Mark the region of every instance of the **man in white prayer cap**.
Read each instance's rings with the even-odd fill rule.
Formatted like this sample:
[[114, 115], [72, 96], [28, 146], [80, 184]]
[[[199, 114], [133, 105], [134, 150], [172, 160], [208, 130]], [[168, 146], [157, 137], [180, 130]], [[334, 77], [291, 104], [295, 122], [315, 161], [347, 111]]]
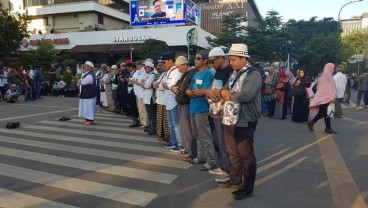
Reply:
[[92, 125], [94, 122], [95, 115], [96, 109], [96, 99], [97, 91], [95, 85], [96, 87], [96, 78], [93, 70], [94, 66], [92, 62], [88, 61], [86, 61], [82, 69], [82, 74], [81, 79], [78, 80], [78, 84], [80, 87], [79, 113], [79, 116], [85, 119], [86, 120], [82, 123], [85, 125]]

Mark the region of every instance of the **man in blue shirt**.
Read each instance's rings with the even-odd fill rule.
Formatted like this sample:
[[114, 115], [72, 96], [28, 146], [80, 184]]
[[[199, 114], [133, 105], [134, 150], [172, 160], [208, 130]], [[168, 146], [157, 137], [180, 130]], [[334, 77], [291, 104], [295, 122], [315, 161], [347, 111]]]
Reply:
[[211, 85], [214, 74], [207, 66], [209, 58], [208, 57], [208, 52], [204, 51], [201, 51], [195, 55], [195, 67], [199, 70], [192, 76], [191, 84], [189, 88], [186, 92], [189, 97], [191, 97], [189, 109], [190, 113], [191, 123], [193, 136], [197, 141], [197, 156], [198, 157], [189, 162], [194, 163], [204, 163], [205, 160], [207, 162], [200, 167], [200, 171], [208, 171], [217, 168], [215, 157], [215, 152], [210, 130], [208, 117], [209, 107], [205, 97], [205, 93], [207, 88]]

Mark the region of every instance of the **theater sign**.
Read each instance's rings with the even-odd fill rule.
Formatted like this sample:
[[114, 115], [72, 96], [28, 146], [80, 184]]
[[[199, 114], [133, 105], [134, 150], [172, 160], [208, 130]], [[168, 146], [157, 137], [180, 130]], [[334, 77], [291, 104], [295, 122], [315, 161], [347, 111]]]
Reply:
[[243, 17], [248, 18], [248, 22], [244, 24], [249, 25], [256, 24], [251, 22], [257, 17], [260, 16], [258, 9], [253, 0], [225, 0], [211, 1], [209, 2], [204, 3], [202, 2], [197, 2], [197, 3], [201, 9], [202, 18], [201, 19], [201, 27], [205, 30], [213, 34], [217, 34], [223, 29], [222, 22], [224, 17], [235, 13], [239, 13]]

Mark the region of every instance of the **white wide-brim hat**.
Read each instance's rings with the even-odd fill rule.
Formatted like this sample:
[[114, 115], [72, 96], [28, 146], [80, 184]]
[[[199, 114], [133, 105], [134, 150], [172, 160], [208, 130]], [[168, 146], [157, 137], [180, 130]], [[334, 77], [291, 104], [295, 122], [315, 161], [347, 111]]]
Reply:
[[248, 53], [248, 49], [247, 45], [243, 44], [232, 44], [230, 49], [228, 53], [225, 55], [232, 56], [238, 56], [251, 58], [250, 57]]

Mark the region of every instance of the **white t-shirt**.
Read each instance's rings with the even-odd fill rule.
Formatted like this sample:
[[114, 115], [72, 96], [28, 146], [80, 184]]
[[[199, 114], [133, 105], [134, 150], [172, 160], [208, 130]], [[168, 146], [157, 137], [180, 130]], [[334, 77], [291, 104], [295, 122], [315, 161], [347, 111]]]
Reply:
[[163, 79], [162, 83], [167, 83], [169, 89], [167, 91], [165, 88], [164, 93], [166, 108], [168, 110], [172, 110], [177, 104], [176, 100], [175, 99], [175, 94], [171, 91], [171, 87], [176, 84], [183, 74], [179, 71], [177, 67], [176, 66], [171, 68], [167, 71], [167, 72], [166, 76]]
[[347, 79], [345, 75], [340, 72], [338, 72], [334, 75], [333, 79], [334, 78], [336, 85], [336, 98], [343, 98], [345, 93], [345, 88], [347, 83]]
[[165, 75], [166, 77], [166, 72], [163, 72], [157, 80], [156, 82], [157, 84], [158, 82], [159, 86], [156, 90], [156, 103], [160, 105], [164, 105], [166, 104], [165, 99], [164, 93], [164, 89], [162, 85], [162, 82]]
[[155, 80], [157, 75], [157, 71], [155, 70], [149, 74], [146, 73], [145, 82], [143, 92], [143, 103], [146, 104], [151, 104], [151, 98], [153, 94], [153, 90], [152, 85], [153, 81]]
[[[145, 78], [146, 74], [144, 67], [140, 68], [142, 69], [137, 69], [136, 74], [135, 72], [132, 78], [133, 79], [137, 79], [139, 84], [140, 82], [141, 84], [140, 80]], [[135, 94], [138, 98], [143, 98], [143, 89], [140, 85], [134, 84], [133, 86]]]

